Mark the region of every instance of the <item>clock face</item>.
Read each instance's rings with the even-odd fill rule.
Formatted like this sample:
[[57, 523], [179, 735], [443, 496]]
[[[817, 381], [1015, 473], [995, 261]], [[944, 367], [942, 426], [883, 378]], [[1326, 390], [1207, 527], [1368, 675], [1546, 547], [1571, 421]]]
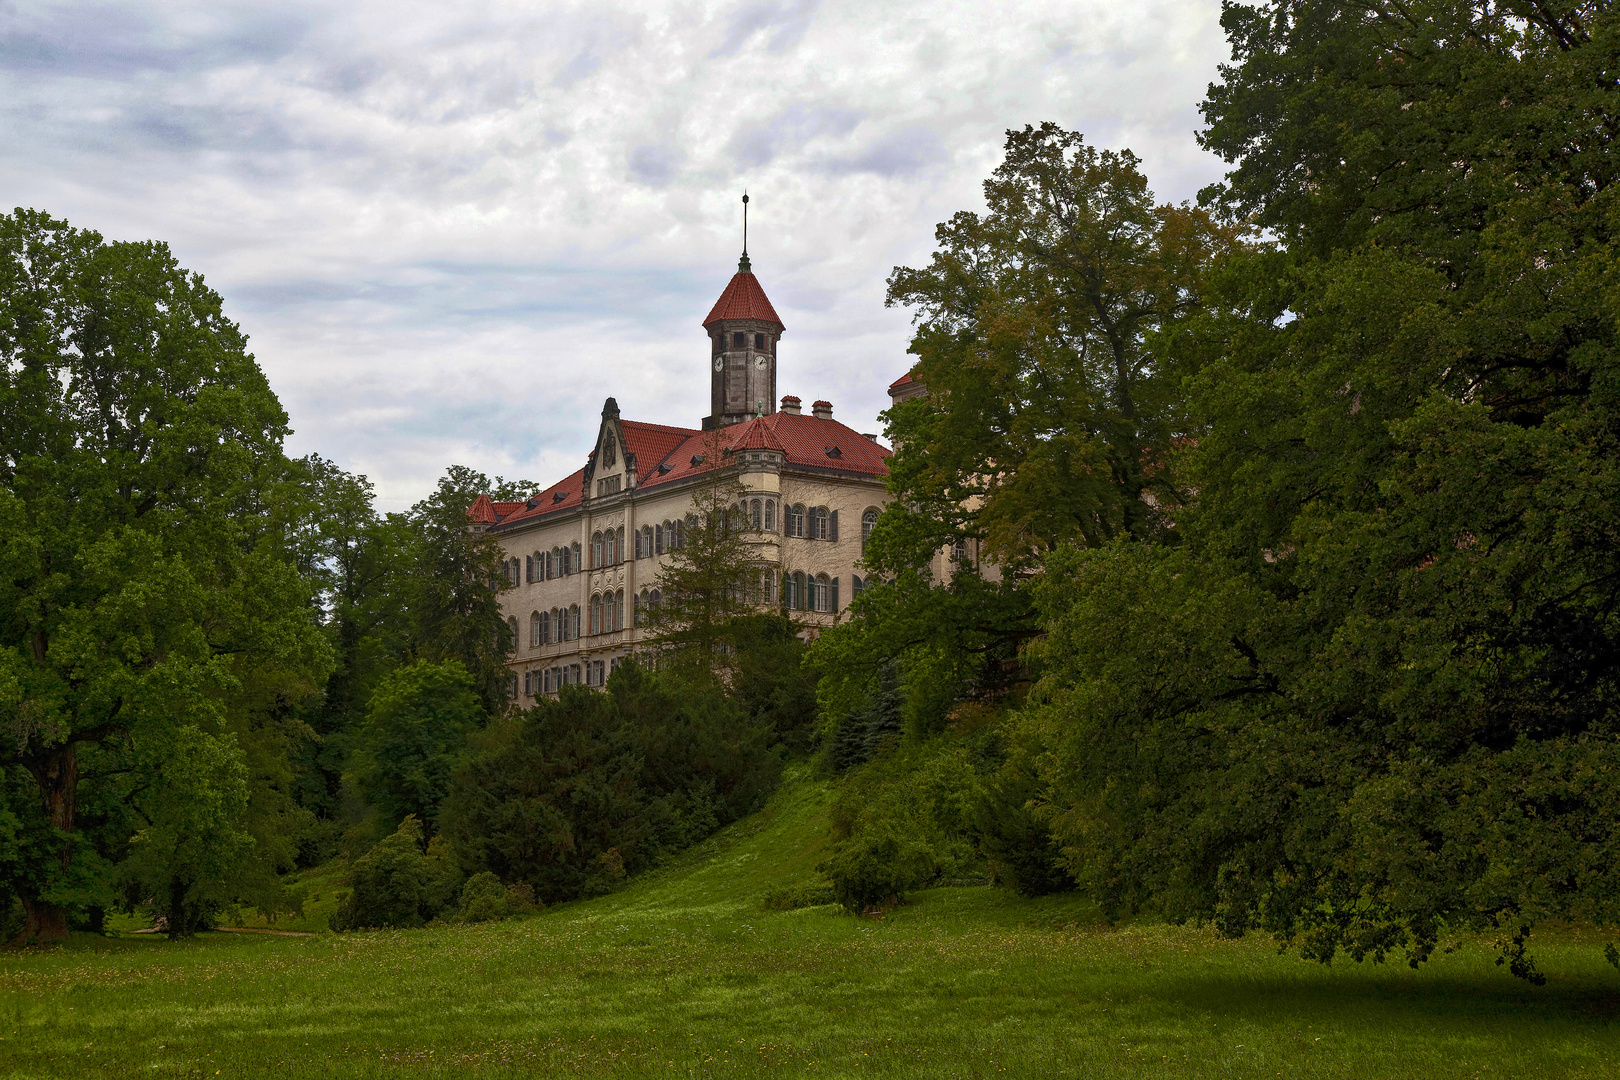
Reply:
[[723, 370], [724, 362], [723, 356], [716, 356], [714, 359], [713, 364], [715, 372], [719, 372]]
[[762, 371], [767, 367], [767, 358], [764, 354], [760, 354], [755, 357], [755, 364], [756, 368]]

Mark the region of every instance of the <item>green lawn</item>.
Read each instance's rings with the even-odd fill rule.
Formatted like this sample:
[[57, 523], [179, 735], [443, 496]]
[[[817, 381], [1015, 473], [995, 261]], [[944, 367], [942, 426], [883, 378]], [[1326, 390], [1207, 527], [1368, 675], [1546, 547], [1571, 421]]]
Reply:
[[1412, 971], [1399, 964], [1324, 967], [1277, 954], [1265, 941], [1223, 942], [1200, 930], [1144, 925], [1109, 930], [1073, 900], [1025, 902], [991, 889], [937, 889], [878, 923], [821, 908], [765, 913], [758, 902], [766, 888], [812, 875], [826, 791], [801, 779], [789, 784], [766, 811], [617, 894], [504, 924], [300, 938], [213, 934], [179, 945], [151, 937], [79, 938], [57, 951], [0, 956], [0, 1075], [25, 1077], [534, 1075], [859, 1076], [1519, 1077], [1620, 1076], [1620, 980], [1593, 942], [1538, 943], [1537, 954], [1549, 984], [1537, 989], [1506, 976], [1485, 949], [1469, 948]]

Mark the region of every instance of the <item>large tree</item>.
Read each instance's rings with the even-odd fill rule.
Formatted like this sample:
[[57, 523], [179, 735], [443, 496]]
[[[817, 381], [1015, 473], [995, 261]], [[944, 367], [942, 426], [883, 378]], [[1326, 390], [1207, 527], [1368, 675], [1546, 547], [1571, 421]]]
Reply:
[[[0, 710], [7, 732], [7, 787], [32, 794], [10, 808], [24, 819], [20, 849], [7, 863], [8, 881], [27, 907], [26, 939], [53, 940], [66, 934], [70, 909], [105, 902], [109, 875], [80, 826], [83, 786], [129, 770], [131, 760], [160, 758], [165, 746], [219, 738], [218, 751], [230, 756], [230, 705], [248, 695], [295, 701], [316, 689], [329, 660], [311, 605], [312, 583], [300, 573], [267, 505], [288, 468], [281, 450], [287, 419], [218, 297], [158, 243], [111, 243], [35, 211], [0, 216]], [[105, 786], [96, 795], [97, 814], [114, 815]], [[214, 834], [235, 845], [238, 830], [222, 826]]]
[[692, 496], [692, 508], [678, 525], [676, 537], [653, 582], [661, 597], [658, 605], [637, 615], [655, 630], [652, 650], [661, 667], [685, 669], [702, 678], [719, 677], [730, 668], [736, 654], [732, 631], [735, 621], [763, 610], [768, 567], [759, 550], [763, 537], [744, 511], [747, 492], [738, 479], [738, 466], [730, 460], [725, 432], [718, 430], [705, 433], [700, 472]]
[[1533, 977], [1521, 929], [1549, 916], [1620, 922], [1620, 785], [1620, 353], [1615, 320], [1620, 28], [1609, 4], [1311, 2], [1226, 7], [1235, 60], [1206, 99], [1206, 144], [1234, 165], [1208, 199], [1277, 239], [1219, 274], [1206, 314], [1185, 332], [1206, 358], [1191, 384], [1196, 448], [1185, 470], [1198, 499], [1178, 520], [1183, 550], [1072, 551], [1049, 563], [1043, 602], [1052, 668], [1038, 720], [1055, 751], [1046, 760], [1051, 815], [1075, 871], [1108, 905], [1125, 910], [1151, 899], [1175, 916], [1213, 918], [1232, 933], [1266, 927], [1321, 959], [1402, 949], [1417, 963], [1450, 927], [1500, 927], [1513, 970]]
[[[1092, 148], [1081, 135], [1048, 123], [1007, 132], [1004, 161], [984, 184], [986, 212], [960, 212], [936, 230], [937, 251], [923, 269], [897, 268], [889, 280], [888, 303], [915, 311], [914, 376], [927, 390], [885, 414], [896, 452], [890, 462], [893, 501], [874, 530], [863, 559], [879, 580], [856, 601], [854, 622], [823, 638], [816, 648], [832, 710], [852, 708], [885, 660], [900, 660], [914, 691], [927, 690], [935, 715], [975, 681], [994, 677], [1037, 630], [1024, 583], [1054, 546], [1071, 540], [1094, 546], [1117, 536], [1162, 538], [1184, 493], [1167, 453], [1186, 426], [1182, 389], [1188, 356], [1170, 347], [1168, 330], [1199, 302], [1201, 284], [1210, 262], [1233, 245], [1235, 234], [1196, 208], [1156, 203], [1133, 153]], [[936, 552], [960, 547], [970, 554], [941, 582], [928, 574]]]

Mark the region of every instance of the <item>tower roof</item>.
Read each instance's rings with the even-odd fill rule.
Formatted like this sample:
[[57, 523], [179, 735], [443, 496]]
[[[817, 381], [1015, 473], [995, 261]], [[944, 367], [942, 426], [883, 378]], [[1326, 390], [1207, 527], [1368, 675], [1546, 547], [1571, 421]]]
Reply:
[[742, 319], [761, 320], [775, 324], [781, 333], [785, 328], [754, 274], [746, 270], [740, 270], [732, 278], [702, 325], [706, 328], [721, 320]]

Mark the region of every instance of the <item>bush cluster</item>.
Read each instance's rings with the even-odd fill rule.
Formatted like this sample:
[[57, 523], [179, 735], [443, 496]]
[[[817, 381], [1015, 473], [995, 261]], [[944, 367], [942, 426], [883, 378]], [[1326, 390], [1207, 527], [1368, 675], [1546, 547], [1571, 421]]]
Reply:
[[773, 733], [718, 687], [686, 683], [678, 672], [652, 672], [631, 660], [614, 671], [605, 692], [573, 687], [499, 721], [479, 737], [469, 759], [455, 777], [441, 816], [445, 834], [464, 868], [528, 885], [547, 904], [605, 892], [665, 854], [680, 850], [760, 806], [780, 778], [780, 761]]

